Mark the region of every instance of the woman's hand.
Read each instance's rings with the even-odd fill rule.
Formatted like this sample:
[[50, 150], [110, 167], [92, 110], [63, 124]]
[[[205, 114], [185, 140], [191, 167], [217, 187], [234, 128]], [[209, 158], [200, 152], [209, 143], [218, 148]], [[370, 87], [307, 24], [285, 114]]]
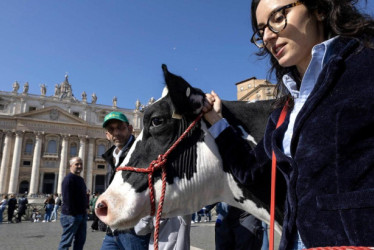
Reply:
[[204, 115], [205, 120], [211, 124], [212, 125], [219, 121], [222, 117], [221, 108], [222, 110], [222, 104], [221, 100], [217, 94], [213, 91], [211, 93], [207, 93], [205, 98], [204, 101], [204, 105], [202, 110], [205, 114]]

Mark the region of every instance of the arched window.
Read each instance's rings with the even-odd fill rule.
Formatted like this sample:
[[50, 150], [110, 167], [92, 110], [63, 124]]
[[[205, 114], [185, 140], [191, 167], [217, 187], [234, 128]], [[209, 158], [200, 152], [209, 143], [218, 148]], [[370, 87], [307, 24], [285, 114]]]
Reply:
[[99, 145], [98, 146], [97, 156], [100, 157], [101, 157], [103, 153], [104, 154], [106, 152], [106, 148], [105, 145], [101, 144]]
[[31, 139], [27, 139], [25, 145], [24, 154], [27, 155], [31, 155], [33, 151], [33, 140]]
[[56, 140], [52, 139], [53, 140], [49, 140], [47, 146], [47, 153], [50, 154], [57, 154], [57, 144]]
[[78, 155], [77, 152], [77, 143], [74, 142], [70, 144], [70, 157], [73, 157]]

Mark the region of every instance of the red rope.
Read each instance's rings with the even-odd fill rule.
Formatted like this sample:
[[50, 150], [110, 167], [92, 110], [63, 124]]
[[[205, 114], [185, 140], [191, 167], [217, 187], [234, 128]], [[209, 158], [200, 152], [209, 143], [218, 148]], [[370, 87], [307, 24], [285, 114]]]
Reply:
[[[276, 183], [276, 157], [274, 151], [272, 151], [272, 159], [271, 180], [271, 194], [270, 215], [270, 227], [269, 246], [269, 250], [274, 250], [274, 231], [275, 211], [275, 199], [276, 193], [275, 189]], [[287, 114], [288, 108], [288, 99], [282, 110], [276, 126], [276, 128], [277, 128], [282, 125], [284, 121]]]
[[322, 247], [310, 248], [307, 250], [374, 250], [374, 247], [367, 247], [351, 246], [342, 246], [338, 247]]
[[155, 194], [153, 184], [153, 175], [155, 171], [161, 168], [162, 172], [162, 187], [160, 200], [158, 206], [155, 229], [154, 232], [154, 249], [158, 250], [159, 227], [161, 218], [164, 201], [166, 188], [166, 178], [167, 176], [165, 163], [166, 165], [168, 155], [174, 150], [177, 146], [187, 135], [202, 117], [204, 115], [201, 113], [188, 127], [182, 134], [164, 154], [158, 156], [157, 160], [152, 161], [146, 169], [142, 168], [131, 167], [131, 166], [118, 167], [115, 171], [126, 171], [124, 170], [142, 173], [148, 173], [148, 186], [150, 190], [151, 216], [154, 216], [155, 212]]

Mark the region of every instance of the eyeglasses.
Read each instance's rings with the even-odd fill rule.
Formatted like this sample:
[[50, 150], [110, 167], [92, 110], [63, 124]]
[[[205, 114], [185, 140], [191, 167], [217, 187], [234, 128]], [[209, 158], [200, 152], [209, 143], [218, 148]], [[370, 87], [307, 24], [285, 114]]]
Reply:
[[277, 9], [273, 11], [267, 21], [267, 24], [262, 27], [262, 28], [257, 30], [253, 35], [251, 39], [251, 42], [255, 44], [256, 46], [260, 48], [264, 48], [265, 44], [263, 40], [264, 31], [267, 26], [273, 33], [277, 34], [286, 28], [287, 24], [286, 11], [288, 9], [299, 5], [303, 3], [300, 1], [296, 1], [296, 2], [286, 5]]

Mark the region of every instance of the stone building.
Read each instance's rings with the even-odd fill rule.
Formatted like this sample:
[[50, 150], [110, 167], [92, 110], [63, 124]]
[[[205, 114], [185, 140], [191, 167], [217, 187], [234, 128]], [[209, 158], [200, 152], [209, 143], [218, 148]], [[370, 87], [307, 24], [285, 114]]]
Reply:
[[275, 97], [274, 98], [275, 85], [265, 80], [256, 79], [256, 77], [252, 77], [252, 78], [247, 79], [240, 82], [236, 83], [237, 89], [237, 100], [243, 101], [247, 101], [251, 102], [259, 100], [265, 100], [274, 99]]
[[142, 128], [143, 113], [139, 102], [134, 109], [117, 108], [117, 98], [114, 96], [112, 105], [105, 105], [97, 104], [97, 97], [94, 92], [89, 103], [87, 99], [87, 94], [83, 92], [79, 101], [73, 94], [72, 87], [66, 75], [62, 83], [55, 85], [53, 93], [48, 96], [46, 84], [40, 84], [40, 95], [28, 93], [29, 83], [25, 83], [21, 90], [18, 82], [13, 83], [13, 92], [0, 91], [0, 194], [21, 193], [28, 192], [30, 197], [40, 194], [61, 193], [61, 184], [64, 177], [69, 171], [69, 159], [74, 156], [79, 156], [83, 159], [84, 169], [81, 175], [85, 180], [88, 188], [93, 191], [103, 191], [106, 171], [106, 164], [101, 155], [111, 146], [105, 135], [104, 129], [101, 127], [104, 116], [114, 110], [123, 112], [134, 127], [135, 136], [139, 134]]

